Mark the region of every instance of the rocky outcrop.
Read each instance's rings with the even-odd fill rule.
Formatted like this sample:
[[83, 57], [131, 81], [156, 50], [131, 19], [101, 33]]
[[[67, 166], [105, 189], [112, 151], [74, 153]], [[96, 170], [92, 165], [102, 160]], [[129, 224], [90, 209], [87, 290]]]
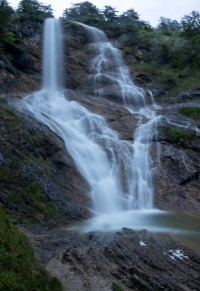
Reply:
[[[155, 201], [157, 207], [163, 209], [187, 212], [198, 212], [200, 205], [200, 150], [200, 134], [199, 130], [200, 126], [199, 122], [184, 116], [179, 112], [179, 108], [186, 105], [184, 104], [177, 106], [170, 106], [167, 108], [163, 109], [163, 118], [159, 128], [159, 132], [158, 136], [160, 156], [158, 158], [159, 162], [155, 176]], [[196, 106], [195, 101], [192, 106]]]
[[122, 231], [114, 233], [95, 233], [81, 234], [65, 229], [43, 229], [40, 227], [27, 227], [23, 230], [33, 242], [36, 252], [37, 257], [50, 272], [52, 274], [60, 279], [65, 290], [85, 290], [98, 291], [103, 290], [107, 291], [116, 290], [174, 290], [198, 290], [200, 256], [190, 250], [166, 235], [154, 235], [145, 231], [135, 232], [129, 229], [124, 228]]
[[136, 127], [138, 122], [138, 118], [133, 116], [127, 109], [122, 106], [124, 105], [112, 102], [103, 98], [91, 96], [92, 95], [87, 95], [82, 92], [78, 91], [68, 91], [67, 95], [70, 100], [75, 100], [77, 101], [91, 112], [98, 114], [104, 117], [109, 127], [116, 131], [119, 135], [121, 140], [126, 140], [133, 141], [133, 133]]
[[39, 89], [41, 82], [41, 42], [40, 37], [36, 36], [34, 37], [22, 39], [20, 48], [16, 47], [10, 47], [5, 55], [0, 57], [0, 79], [1, 93], [8, 94], [13, 93], [18, 94], [26, 93], [26, 94]]

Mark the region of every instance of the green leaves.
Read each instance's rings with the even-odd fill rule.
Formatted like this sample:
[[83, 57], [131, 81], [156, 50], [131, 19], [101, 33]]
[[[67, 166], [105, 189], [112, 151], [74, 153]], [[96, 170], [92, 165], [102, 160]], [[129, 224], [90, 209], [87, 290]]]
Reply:
[[6, 45], [9, 44], [13, 44], [15, 41], [14, 35], [11, 29], [12, 16], [14, 15], [14, 11], [11, 6], [9, 6], [8, 2], [5, 0], [0, 0], [0, 51], [3, 51]]
[[84, 2], [75, 4], [70, 8], [64, 10], [63, 16], [66, 20], [70, 20], [85, 23], [90, 25], [94, 25], [103, 20], [103, 17], [100, 11], [96, 6], [91, 3], [87, 1]]
[[31, 19], [33, 21], [41, 22], [46, 18], [53, 17], [53, 11], [51, 5], [44, 5], [39, 2], [40, 1], [34, 0], [21, 0], [19, 3], [17, 11], [17, 16], [18, 14], [22, 21], [30, 20]]
[[185, 15], [182, 19], [181, 23], [182, 27], [182, 33], [186, 38], [190, 39], [194, 37], [199, 37], [200, 31], [200, 13], [196, 11], [191, 11], [193, 12], [189, 15]]

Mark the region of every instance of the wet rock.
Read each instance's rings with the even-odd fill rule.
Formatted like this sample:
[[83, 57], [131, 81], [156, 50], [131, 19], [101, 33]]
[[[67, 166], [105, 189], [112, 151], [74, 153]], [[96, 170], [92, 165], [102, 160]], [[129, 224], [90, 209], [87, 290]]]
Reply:
[[15, 75], [16, 73], [17, 75], [17, 71], [16, 69], [9, 59], [7, 57], [3, 56], [1, 56], [0, 64], [0, 68], [3, 69], [7, 70], [8, 72]]
[[136, 232], [132, 230], [125, 228], [116, 233], [102, 233], [94, 232], [81, 235], [75, 232], [71, 231], [55, 229], [46, 229], [44, 232], [40, 226], [33, 230], [30, 226], [22, 230], [28, 235], [34, 244], [37, 257], [44, 264], [51, 274], [58, 277], [61, 281], [65, 290], [107, 290], [111, 291], [114, 285], [119, 287], [124, 290], [198, 290], [198, 284], [200, 256], [182, 245], [166, 235], [153, 235], [145, 231]]
[[152, 78], [150, 78], [147, 74], [139, 72], [135, 74], [134, 79], [134, 80], [136, 83], [137, 84], [141, 86], [147, 83], [152, 82]]
[[[158, 130], [159, 152], [160, 154], [158, 158], [157, 153], [157, 147], [152, 151], [154, 159], [158, 159], [157, 164], [155, 184], [155, 202], [156, 206], [162, 209], [194, 212], [198, 211], [200, 204], [200, 197], [199, 193], [200, 187], [200, 166], [199, 143], [199, 136], [197, 128], [198, 122], [183, 116], [179, 112], [179, 106], [174, 106], [173, 108], [163, 109], [163, 118], [159, 127]], [[165, 130], [167, 128], [168, 132], [167, 137]]]
[[159, 103], [163, 104], [182, 104], [180, 103], [186, 104], [190, 102], [194, 102], [196, 101], [198, 103], [200, 96], [200, 89], [198, 88], [194, 89], [190, 89], [186, 91], [183, 91], [179, 94], [175, 96], [171, 96], [169, 91], [161, 89], [159, 93], [159, 89], [157, 93], [157, 89], [158, 88], [152, 90], [152, 91]]
[[63, 28], [64, 28], [65, 41], [64, 45], [65, 49], [65, 71], [66, 73], [64, 77], [65, 79], [65, 87], [72, 89], [83, 88], [84, 84], [87, 79], [89, 75], [89, 66], [92, 55], [88, 53], [88, 44], [89, 40], [85, 30], [82, 26], [73, 24], [65, 24]]
[[[72, 98], [72, 100], [75, 100], [85, 107], [91, 112], [98, 114], [99, 114], [105, 118], [108, 125], [119, 135], [120, 139], [124, 140], [128, 140], [132, 141], [133, 139], [133, 135], [134, 131], [137, 126], [138, 122], [138, 118], [133, 116], [122, 104], [119, 104], [115, 102], [112, 102], [103, 98], [91, 96], [90, 95], [86, 97], [85, 94], [78, 92], [77, 93], [73, 92], [73, 96], [68, 98]], [[70, 91], [68, 94], [70, 95]]]
[[169, 91], [167, 89], [156, 87], [157, 88], [153, 88], [152, 93], [154, 97], [156, 100], [157, 101], [160, 97], [164, 97], [165, 101], [166, 100], [166, 96], [170, 95], [169, 94]]

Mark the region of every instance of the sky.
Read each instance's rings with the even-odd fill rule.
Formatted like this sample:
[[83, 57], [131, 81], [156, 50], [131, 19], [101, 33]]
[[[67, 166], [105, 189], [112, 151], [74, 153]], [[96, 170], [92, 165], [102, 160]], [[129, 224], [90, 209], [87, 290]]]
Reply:
[[[189, 14], [193, 11], [200, 11], [200, 0], [91, 0], [87, 0], [88, 1], [96, 6], [97, 8], [102, 9], [106, 5], [111, 6], [121, 13], [126, 11], [132, 8], [139, 14], [141, 20], [148, 21], [153, 27], [157, 26], [160, 16], [164, 17], [179, 21], [184, 15]], [[52, 8], [53, 8], [55, 17], [63, 16], [62, 15], [63, 10], [72, 6], [72, 4], [79, 3], [86, 1], [86, 0], [40, 0], [41, 3], [46, 4], [51, 4]], [[19, 2], [18, 0], [7, 0], [13, 6], [11, 7], [16, 8]]]

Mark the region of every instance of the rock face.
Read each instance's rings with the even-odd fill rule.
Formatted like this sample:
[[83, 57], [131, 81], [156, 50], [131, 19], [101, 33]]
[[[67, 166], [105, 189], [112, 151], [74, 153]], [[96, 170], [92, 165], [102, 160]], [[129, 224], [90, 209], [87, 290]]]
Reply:
[[65, 290], [89, 290], [96, 291], [105, 290], [105, 291], [116, 290], [198, 290], [200, 256], [176, 242], [166, 235], [156, 236], [145, 231], [135, 232], [129, 229], [124, 228], [121, 232], [113, 233], [99, 233], [79, 234], [72, 231], [54, 229], [45, 231], [39, 227], [30, 227], [24, 230], [33, 242], [36, 252], [38, 258], [51, 274], [58, 277], [61, 281]]
[[41, 53], [42, 55], [41, 46], [41, 39], [37, 36], [38, 37], [26, 38], [22, 40], [23, 48], [10, 48], [9, 52], [4, 56], [0, 57], [0, 79], [1, 93], [8, 94], [12, 93], [19, 94], [25, 93], [27, 94], [38, 89], [41, 83]]
[[[200, 123], [184, 116], [179, 112], [179, 108], [186, 105], [184, 104], [177, 106], [170, 106], [167, 108], [163, 109], [163, 118], [161, 123], [159, 126], [159, 132], [158, 136], [160, 156], [155, 179], [155, 205], [162, 209], [186, 212], [198, 212], [200, 205], [200, 153], [199, 149], [200, 141], [200, 137], [199, 133]], [[190, 103], [190, 106], [196, 106], [196, 103]]]

